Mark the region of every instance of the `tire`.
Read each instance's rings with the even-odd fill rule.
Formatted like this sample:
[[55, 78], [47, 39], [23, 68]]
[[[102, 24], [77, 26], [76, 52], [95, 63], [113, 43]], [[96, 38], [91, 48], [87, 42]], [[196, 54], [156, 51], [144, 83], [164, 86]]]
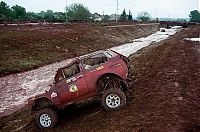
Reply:
[[101, 104], [104, 110], [109, 111], [114, 111], [118, 110], [124, 106], [126, 105], [126, 96], [122, 90], [120, 89], [108, 89], [104, 91], [101, 97]]
[[52, 109], [48, 108], [44, 108], [46, 109], [42, 109], [36, 113], [36, 125], [37, 123], [38, 127], [43, 128], [52, 128], [57, 124], [58, 120], [58, 116], [56, 112]]

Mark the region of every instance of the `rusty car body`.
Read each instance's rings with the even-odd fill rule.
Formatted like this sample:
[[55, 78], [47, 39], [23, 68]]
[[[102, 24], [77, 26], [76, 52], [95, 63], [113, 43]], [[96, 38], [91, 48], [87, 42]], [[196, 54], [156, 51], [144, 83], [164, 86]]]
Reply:
[[[103, 106], [106, 110], [110, 111], [118, 109], [126, 103], [126, 98], [124, 92], [128, 91], [128, 87], [127, 80], [130, 80], [129, 73], [129, 62], [128, 58], [114, 51], [110, 50], [103, 50], [105, 51], [100, 51], [74, 59], [70, 64], [62, 68], [58, 69], [57, 73], [54, 78], [54, 82], [50, 89], [44, 93], [35, 97], [29, 98], [28, 103], [33, 111], [37, 111], [36, 121], [39, 127], [54, 127], [57, 121], [56, 110], [61, 109], [70, 104], [75, 103], [97, 97], [103, 98], [101, 101]], [[48, 118], [44, 115], [45, 111], [51, 120], [45, 124], [45, 120]], [[114, 99], [119, 100], [117, 105], [117, 103], [113, 101]], [[104, 98], [104, 93], [106, 93], [110, 96], [108, 98], [106, 94]], [[52, 118], [56, 118], [56, 121], [52, 120]], [[43, 115], [43, 118], [40, 117]]]

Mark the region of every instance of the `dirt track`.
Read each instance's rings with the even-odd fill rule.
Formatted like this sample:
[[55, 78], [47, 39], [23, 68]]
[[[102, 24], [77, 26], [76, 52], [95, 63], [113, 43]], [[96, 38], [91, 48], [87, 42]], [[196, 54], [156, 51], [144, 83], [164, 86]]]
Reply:
[[[199, 37], [200, 26], [187, 29], [183, 30], [167, 40], [155, 45], [154, 44], [146, 48], [139, 51], [130, 57], [131, 61], [131, 72], [134, 77], [133, 84], [131, 88], [127, 106], [121, 110], [113, 113], [103, 112], [97, 103], [93, 102], [77, 108], [72, 106], [61, 112], [61, 120], [57, 128], [46, 130], [49, 131], [167, 131], [175, 131], [195, 132], [200, 131], [200, 63], [200, 42], [183, 41], [184, 38], [193, 37]], [[30, 115], [29, 110], [23, 110], [10, 116], [2, 118], [0, 125], [1, 131], [21, 130], [22, 131], [40, 131], [36, 126]]]

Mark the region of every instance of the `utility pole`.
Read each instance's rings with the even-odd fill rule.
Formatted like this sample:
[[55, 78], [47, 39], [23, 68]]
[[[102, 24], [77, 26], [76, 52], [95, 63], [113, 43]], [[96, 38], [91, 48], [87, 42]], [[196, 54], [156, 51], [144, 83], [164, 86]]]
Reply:
[[135, 0], [133, 0], [133, 16], [132, 17], [134, 22], [134, 16], [136, 19], [136, 13], [135, 4]]
[[103, 18], [101, 19], [104, 19], [104, 10], [103, 13]]
[[170, 14], [168, 14], [168, 21], [171, 21], [170, 16]]
[[159, 10], [155, 9], [155, 18], [158, 18], [158, 11]]
[[117, 7], [116, 16], [116, 23], [118, 20], [118, 8], [119, 10], [118, 5], [118, 0], [116, 0]]
[[67, 5], [67, 0], [66, 1], [66, 6], [65, 10], [66, 14], [66, 24], [68, 22], [67, 9], [68, 8]]
[[136, 15], [135, 10], [136, 12], [135, 8], [135, 4], [133, 4], [133, 22], [134, 20], [134, 16], [136, 19]]

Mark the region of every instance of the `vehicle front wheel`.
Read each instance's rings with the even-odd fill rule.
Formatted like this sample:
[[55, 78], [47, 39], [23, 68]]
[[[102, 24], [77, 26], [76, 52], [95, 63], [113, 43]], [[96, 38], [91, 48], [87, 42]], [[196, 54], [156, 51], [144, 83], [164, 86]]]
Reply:
[[41, 128], [52, 128], [56, 125], [58, 120], [58, 116], [56, 112], [52, 109], [48, 108], [44, 108], [46, 109], [42, 109], [36, 113], [36, 124]]
[[107, 111], [113, 111], [118, 110], [126, 104], [126, 96], [122, 90], [121, 89], [117, 89], [111, 88], [112, 89], [108, 89], [104, 91], [101, 97], [101, 103], [103, 108]]

